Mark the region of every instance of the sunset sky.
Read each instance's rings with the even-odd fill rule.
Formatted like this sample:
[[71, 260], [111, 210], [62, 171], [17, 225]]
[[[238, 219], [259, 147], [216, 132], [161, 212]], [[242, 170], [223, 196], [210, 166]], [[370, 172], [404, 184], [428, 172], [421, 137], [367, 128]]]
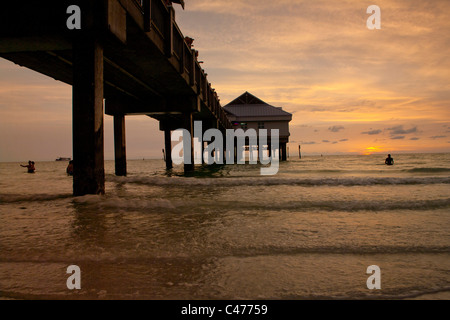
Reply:
[[[367, 1], [355, 0], [275, 1], [271, 0], [186, 0], [186, 10], [175, 4], [177, 22], [184, 35], [195, 39], [194, 46], [213, 86], [218, 93], [223, 106], [246, 91], [273, 105], [292, 113], [290, 147], [293, 154], [300, 143], [305, 154], [432, 152], [450, 152], [450, 0], [436, 0], [428, 2], [414, 0]], [[72, 156], [71, 87], [0, 58], [0, 161], [53, 160], [58, 156]], [[127, 158], [162, 157], [163, 135], [158, 129], [157, 121], [144, 116], [129, 116], [127, 120]], [[369, 30], [366, 26], [367, 8], [374, 3], [381, 8], [381, 30]], [[113, 159], [113, 140], [112, 117], [105, 115], [105, 158]]]

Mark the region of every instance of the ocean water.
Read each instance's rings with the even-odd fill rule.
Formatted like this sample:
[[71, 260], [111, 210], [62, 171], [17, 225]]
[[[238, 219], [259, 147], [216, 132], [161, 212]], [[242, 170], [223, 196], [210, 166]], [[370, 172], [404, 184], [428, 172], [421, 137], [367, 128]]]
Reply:
[[[396, 165], [384, 166], [384, 156], [336, 156], [293, 158], [281, 165], [276, 176], [260, 176], [259, 165], [242, 165], [198, 167], [195, 173], [185, 176], [180, 166], [167, 173], [162, 160], [128, 160], [128, 177], [114, 177], [114, 162], [106, 160], [106, 196], [72, 197], [72, 178], [65, 174], [66, 162], [36, 162], [36, 174], [29, 174], [16, 163], [0, 163], [0, 297], [16, 299], [410, 299], [449, 299], [450, 288], [450, 154], [399, 154], [394, 156]], [[81, 290], [69, 290], [66, 285], [68, 265], [78, 265], [81, 270]], [[366, 272], [370, 265], [379, 265], [381, 272], [381, 290], [368, 290], [366, 282], [369, 276]]]

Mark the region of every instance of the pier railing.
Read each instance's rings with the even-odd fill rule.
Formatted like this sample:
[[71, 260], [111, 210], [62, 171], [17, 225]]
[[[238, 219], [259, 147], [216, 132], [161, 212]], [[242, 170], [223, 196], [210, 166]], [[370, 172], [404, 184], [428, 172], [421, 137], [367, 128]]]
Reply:
[[198, 51], [192, 48], [188, 42], [175, 21], [175, 11], [171, 6], [167, 6], [164, 0], [132, 0], [138, 10], [142, 16], [143, 20], [143, 29], [158, 47], [167, 57], [178, 71], [186, 80], [200, 99], [217, 118], [224, 128], [232, 128], [232, 124], [228, 119], [225, 112], [221, 106], [219, 97], [207, 79], [207, 75], [200, 65], [198, 59]]

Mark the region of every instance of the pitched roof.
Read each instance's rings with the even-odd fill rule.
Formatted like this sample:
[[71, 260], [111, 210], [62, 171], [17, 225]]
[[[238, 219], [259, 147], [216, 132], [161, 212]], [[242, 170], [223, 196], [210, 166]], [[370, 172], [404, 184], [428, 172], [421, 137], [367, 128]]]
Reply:
[[230, 105], [239, 105], [258, 104], [268, 104], [248, 92], [246, 92], [228, 104], [227, 106]]
[[270, 105], [251, 94], [246, 92], [222, 108], [226, 110], [225, 111], [237, 117], [268, 117], [291, 116], [293, 115], [281, 109]]

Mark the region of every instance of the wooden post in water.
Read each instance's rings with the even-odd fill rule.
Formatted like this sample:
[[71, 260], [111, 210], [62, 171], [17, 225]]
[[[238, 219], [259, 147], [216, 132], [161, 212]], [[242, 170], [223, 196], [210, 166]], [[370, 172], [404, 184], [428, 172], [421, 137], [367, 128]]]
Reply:
[[262, 162], [260, 161], [264, 158], [262, 158], [262, 154], [259, 153], [263, 151], [262, 150], [261, 148], [264, 146], [262, 146], [259, 138], [258, 136], [257, 145], [257, 161]]
[[287, 147], [286, 143], [281, 143], [280, 146], [281, 161], [287, 161]]
[[88, 194], [105, 194], [104, 153], [103, 104], [104, 93], [103, 95], [103, 48], [97, 40], [87, 37], [75, 39], [73, 46], [73, 149], [74, 165], [73, 188], [74, 196], [82, 196]]
[[299, 159], [302, 159], [301, 149], [301, 145], [299, 145]]
[[201, 146], [201, 164], [203, 165], [205, 162], [205, 154], [204, 156], [205, 150], [205, 143], [206, 142], [202, 141]]
[[173, 168], [172, 155], [171, 133], [171, 130], [166, 128], [164, 131], [165, 147], [165, 155], [166, 169], [170, 170], [171, 169]]
[[118, 176], [126, 176], [127, 174], [126, 146], [125, 129], [125, 117], [122, 113], [122, 115], [114, 115], [114, 134], [115, 156], [115, 174]]
[[[194, 152], [193, 145], [194, 147], [193, 140], [193, 113], [185, 113], [183, 117], [184, 127], [190, 134], [190, 164], [186, 163], [184, 165], [184, 170], [185, 172], [189, 172], [194, 171]], [[187, 150], [184, 149], [183, 152], [185, 153]]]
[[272, 157], [272, 149], [271, 142], [272, 141], [268, 140], [268, 156], [269, 158]]

